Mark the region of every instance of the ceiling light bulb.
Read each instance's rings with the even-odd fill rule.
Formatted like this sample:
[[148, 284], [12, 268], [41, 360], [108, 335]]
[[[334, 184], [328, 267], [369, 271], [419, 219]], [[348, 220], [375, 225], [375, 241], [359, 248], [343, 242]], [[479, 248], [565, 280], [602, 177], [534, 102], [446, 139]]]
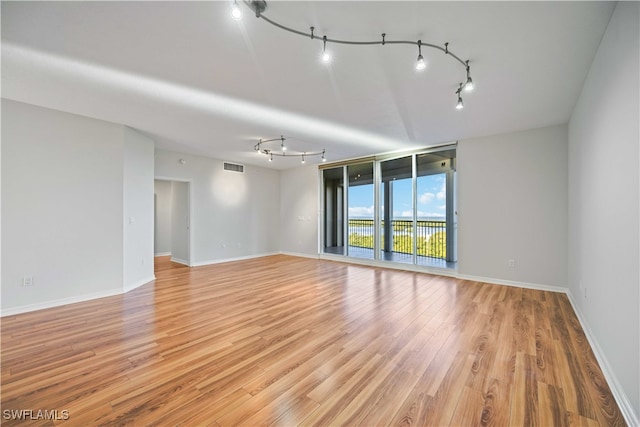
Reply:
[[424, 60], [423, 56], [420, 54], [419, 53], [416, 65], [416, 70], [424, 70], [426, 67], [426, 63]]
[[240, 20], [242, 17], [242, 11], [241, 11], [239, 6], [235, 0], [231, 10], [231, 15], [234, 20]]
[[305, 158], [303, 154], [301, 162], [302, 163], [304, 164], [305, 162]]
[[466, 92], [470, 92], [473, 91], [474, 87], [473, 81], [472, 81], [471, 77], [468, 77], [467, 81], [465, 84], [464, 89]]
[[331, 61], [331, 57], [329, 53], [326, 49], [327, 37], [325, 36], [323, 36], [323, 43], [322, 60], [324, 63], [328, 63]]
[[456, 105], [456, 109], [462, 109], [464, 107], [462, 98], [459, 96], [458, 95], [458, 100]]
[[322, 154], [322, 162], [326, 162], [325, 151], [323, 151]]

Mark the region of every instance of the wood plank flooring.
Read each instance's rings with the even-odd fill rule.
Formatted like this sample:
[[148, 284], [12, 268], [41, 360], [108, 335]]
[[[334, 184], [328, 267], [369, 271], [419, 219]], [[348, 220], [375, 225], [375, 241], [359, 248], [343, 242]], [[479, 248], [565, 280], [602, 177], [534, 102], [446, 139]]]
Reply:
[[[1, 393], [3, 425], [183, 425], [187, 426], [268, 425], [462, 426], [481, 425], [601, 426], [625, 424], [569, 302], [563, 294], [479, 283], [423, 274], [285, 256], [276, 256], [189, 269], [162, 258], [156, 267], [157, 280], [127, 294], [2, 318]], [[38, 410], [58, 411], [56, 421], [6, 419], [10, 411], [32, 410], [27, 418], [38, 418]]]

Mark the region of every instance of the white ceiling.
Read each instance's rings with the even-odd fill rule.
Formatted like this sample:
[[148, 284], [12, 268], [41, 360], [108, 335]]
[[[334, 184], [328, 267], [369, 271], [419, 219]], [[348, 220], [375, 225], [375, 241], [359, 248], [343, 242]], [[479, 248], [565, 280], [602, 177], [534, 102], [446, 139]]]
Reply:
[[320, 62], [321, 43], [277, 29], [252, 15], [243, 4], [244, 18], [238, 22], [230, 18], [230, 2], [2, 2], [2, 97], [132, 126], [154, 137], [161, 148], [281, 169], [299, 166], [297, 159], [276, 159], [272, 164], [251, 150], [259, 138], [290, 137], [289, 147], [300, 151], [327, 150], [328, 161], [439, 144], [455, 140], [567, 123], [615, 4], [611, 2], [367, 2], [269, 2], [264, 16], [305, 32], [313, 25], [317, 35], [340, 39], [371, 40], [386, 32], [388, 40], [416, 40], [441, 45], [447, 41], [452, 52], [469, 61], [476, 90], [464, 97], [465, 109], [455, 110], [455, 90], [465, 77], [464, 67], [438, 50], [422, 48], [429, 67], [421, 73], [414, 69], [417, 47], [406, 45], [369, 46], [329, 45], [334, 57], [330, 67]]

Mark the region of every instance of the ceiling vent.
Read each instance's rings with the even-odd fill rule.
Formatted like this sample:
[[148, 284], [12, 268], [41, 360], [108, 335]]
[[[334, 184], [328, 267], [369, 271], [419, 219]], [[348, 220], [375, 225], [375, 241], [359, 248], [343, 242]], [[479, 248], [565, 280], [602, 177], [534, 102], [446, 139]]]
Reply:
[[235, 172], [244, 173], [244, 165], [227, 162], [224, 162], [224, 170], [229, 171]]

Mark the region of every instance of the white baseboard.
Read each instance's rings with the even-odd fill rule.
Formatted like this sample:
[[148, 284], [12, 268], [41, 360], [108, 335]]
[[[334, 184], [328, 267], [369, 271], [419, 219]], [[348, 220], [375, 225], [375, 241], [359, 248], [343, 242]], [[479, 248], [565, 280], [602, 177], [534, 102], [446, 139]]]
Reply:
[[166, 256], [169, 256], [173, 253], [169, 252], [164, 252], [160, 253], [156, 253], [155, 252], [154, 257]]
[[0, 317], [2, 317], [24, 313], [39, 310], [87, 301], [122, 294], [123, 292], [122, 288], [119, 288], [111, 290], [81, 295], [59, 299], [16, 307], [5, 309], [0, 313]]
[[568, 288], [564, 287], [539, 284], [515, 281], [500, 279], [491, 278], [469, 275], [461, 274], [457, 274], [456, 277], [460, 279], [492, 284], [509, 286], [529, 289], [564, 293], [568, 293]]
[[298, 257], [305, 258], [315, 259], [319, 259], [319, 254], [311, 254], [297, 253], [293, 252], [281, 251], [280, 254], [283, 255]]
[[171, 257], [170, 261], [174, 262], [188, 266], [191, 266], [188, 261], [177, 258]]
[[453, 269], [440, 268], [418, 265], [400, 263], [362, 258], [347, 257], [338, 255], [324, 254], [319, 254], [319, 259], [368, 266], [372, 267], [383, 268], [416, 272], [451, 277], [457, 277], [457, 272]]
[[640, 419], [634, 410], [627, 396], [624, 392], [606, 357], [604, 352], [600, 346], [579, 307], [570, 290], [567, 288], [567, 296], [587, 338], [605, 378], [620, 409], [626, 422], [630, 426], [640, 426]]
[[125, 284], [124, 289], [125, 293], [137, 288], [150, 282], [154, 280], [155, 280], [155, 275], [151, 276], [137, 281], [129, 285]]
[[250, 255], [245, 256], [228, 258], [213, 260], [201, 261], [193, 263], [191, 267], [196, 267], [217, 264], [236, 261], [246, 260], [264, 257], [268, 256], [279, 255], [279, 252], [272, 252], [270, 253], [266, 253]]

